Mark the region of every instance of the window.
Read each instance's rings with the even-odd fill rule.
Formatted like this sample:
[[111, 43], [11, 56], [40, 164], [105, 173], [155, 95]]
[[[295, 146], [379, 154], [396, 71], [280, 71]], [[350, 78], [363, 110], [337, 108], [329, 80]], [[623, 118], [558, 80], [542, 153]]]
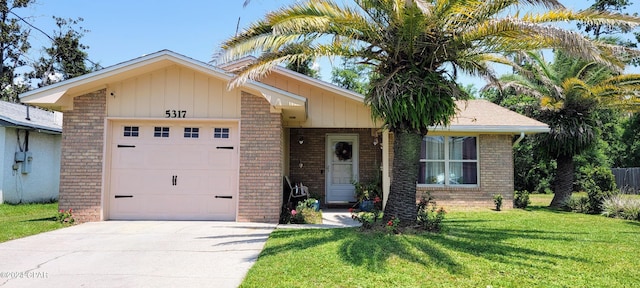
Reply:
[[477, 137], [441, 136], [424, 136], [421, 150], [419, 184], [444, 185], [478, 185], [478, 176]]
[[137, 126], [124, 126], [124, 137], [138, 137], [139, 135], [139, 127]]
[[229, 137], [229, 128], [214, 128], [214, 138], [221, 139], [228, 139]]
[[154, 137], [158, 137], [165, 138], [169, 137], [169, 127], [154, 127]]
[[185, 127], [184, 130], [184, 138], [198, 138], [199, 136], [199, 128], [195, 128]]

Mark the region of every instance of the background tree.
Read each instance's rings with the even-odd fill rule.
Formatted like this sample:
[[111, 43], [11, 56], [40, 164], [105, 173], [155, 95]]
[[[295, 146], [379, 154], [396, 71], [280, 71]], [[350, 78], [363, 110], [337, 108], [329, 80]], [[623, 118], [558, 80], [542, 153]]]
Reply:
[[625, 145], [625, 151], [624, 156], [622, 159], [620, 167], [640, 167], [640, 114], [636, 113], [626, 121], [623, 135], [621, 138]]
[[637, 106], [640, 100], [636, 95], [640, 89], [640, 74], [622, 75], [596, 63], [571, 57], [560, 51], [556, 51], [553, 63], [546, 63], [541, 53], [533, 52], [521, 53], [518, 62], [513, 66], [518, 73], [501, 77], [502, 89], [513, 89], [522, 94], [536, 97], [540, 102], [540, 109], [537, 113], [536, 118], [548, 124], [551, 129], [550, 133], [535, 136], [540, 143], [538, 147], [548, 157], [557, 163], [556, 177], [554, 182], [555, 194], [550, 206], [561, 207], [571, 198], [575, 176], [574, 157], [592, 148], [598, 143], [599, 125], [597, 115], [599, 107], [627, 108]]
[[[317, 0], [298, 3], [270, 13], [244, 31], [223, 43], [223, 50], [219, 62], [226, 62], [250, 54], [259, 54], [258, 60], [239, 73], [229, 86], [234, 87], [249, 79], [257, 80], [282, 63], [326, 56], [337, 56], [360, 59], [372, 66], [376, 76], [371, 82], [371, 88], [365, 98], [365, 103], [370, 106], [373, 117], [380, 118], [386, 128], [394, 134], [391, 190], [385, 207], [384, 218], [397, 217], [405, 224], [416, 222], [416, 183], [418, 179], [420, 149], [423, 137], [433, 125], [448, 125], [456, 110], [455, 99], [465, 99], [469, 96], [455, 82], [458, 72], [495, 78], [489, 63], [508, 61], [499, 55], [518, 51], [548, 48], [562, 49], [571, 54], [620, 70], [619, 52], [637, 53], [631, 50], [591, 41], [576, 33], [547, 25], [559, 21], [579, 21], [636, 27], [640, 22], [639, 18], [629, 16], [599, 13], [593, 11], [575, 12], [567, 10], [556, 0], [498, 0], [476, 1], [448, 0], [354, 0], [354, 6], [340, 5], [328, 0]], [[536, 15], [513, 12], [530, 5], [538, 6], [542, 12]], [[287, 48], [294, 44], [303, 49], [293, 50]]]
[[356, 63], [354, 59], [343, 59], [341, 66], [332, 68], [331, 78], [331, 82], [343, 88], [348, 89], [366, 96], [369, 89], [370, 75], [371, 71], [367, 65]]
[[26, 65], [25, 55], [31, 47], [28, 40], [30, 31], [24, 28], [19, 18], [15, 16], [14, 10], [27, 7], [35, 1], [29, 0], [16, 0], [12, 1], [6, 0], [0, 0], [0, 96], [0, 100], [14, 102], [18, 102], [18, 94], [25, 90], [26, 86], [20, 83], [13, 83], [17, 76], [16, 70]]
[[99, 66], [89, 60], [88, 55], [86, 51], [89, 47], [79, 42], [87, 31], [81, 27], [75, 28], [84, 19], [66, 19], [53, 16], [58, 30], [54, 31], [53, 36], [46, 35], [52, 40], [50, 47], [44, 47], [45, 56], [40, 57], [38, 61], [33, 64], [34, 71], [30, 73], [30, 77], [39, 80], [38, 86], [45, 86], [63, 80], [86, 74], [99, 68]]
[[[631, 27], [627, 26], [614, 26], [603, 23], [591, 23], [588, 22], [584, 23], [578, 23], [577, 25], [579, 29], [583, 29], [587, 33], [591, 33], [595, 39], [599, 39], [601, 36], [614, 34], [627, 33], [631, 31]], [[590, 6], [590, 9], [597, 11], [604, 12], [608, 12], [623, 13], [628, 6], [632, 4], [629, 0], [595, 0], [595, 3]]]
[[[307, 58], [299, 58], [291, 59], [286, 62], [286, 68], [291, 70], [308, 76], [314, 78], [319, 78], [319, 71], [313, 67], [315, 61], [315, 57], [309, 57]], [[289, 45], [283, 49], [286, 53], [295, 54], [304, 52], [305, 46], [304, 41], [303, 43], [293, 43]]]
[[[90, 61], [86, 52], [87, 46], [79, 42], [87, 30], [75, 27], [81, 22], [83, 18], [73, 19], [68, 19], [53, 17], [58, 29], [51, 35], [30, 23], [27, 18], [20, 16], [16, 11], [34, 4], [34, 0], [0, 0], [0, 72], [0, 100], [19, 102], [18, 95], [30, 89], [31, 83], [35, 81], [38, 86], [43, 86], [55, 82], [84, 74], [97, 69], [99, 65]], [[34, 61], [28, 60], [27, 54], [33, 54], [32, 48], [29, 42], [33, 30], [37, 33], [41, 33], [51, 40], [51, 46], [42, 48], [45, 55]]]
[[293, 62], [287, 63], [286, 68], [313, 78], [318, 78], [320, 77], [319, 72], [319, 70], [313, 68], [314, 63], [315, 63], [313, 59], [307, 59], [301, 62]]
[[[632, 28], [628, 26], [622, 26], [612, 25], [605, 23], [600, 23], [580, 22], [576, 24], [578, 28], [593, 36], [596, 39], [606, 38], [616, 42], [620, 45], [637, 48], [640, 41], [640, 36], [639, 32], [635, 32], [632, 36], [628, 34], [632, 31]], [[603, 13], [607, 13], [611, 12], [616, 13], [623, 13], [633, 3], [628, 0], [595, 0], [595, 3], [590, 6], [590, 9]], [[640, 63], [640, 58], [635, 57], [627, 60], [631, 65], [638, 66]], [[637, 15], [636, 11], [633, 15]]]

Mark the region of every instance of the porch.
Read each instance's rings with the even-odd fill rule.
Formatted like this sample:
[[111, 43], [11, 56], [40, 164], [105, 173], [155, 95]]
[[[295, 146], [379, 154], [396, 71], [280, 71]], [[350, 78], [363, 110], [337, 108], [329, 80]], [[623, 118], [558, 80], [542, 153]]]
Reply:
[[368, 183], [379, 182], [383, 187], [383, 134], [379, 129], [367, 128], [289, 128], [285, 130], [286, 139], [285, 159], [285, 175], [288, 175], [293, 183], [301, 183], [309, 188], [310, 197], [320, 200], [322, 207], [353, 205], [356, 201], [353, 182]]

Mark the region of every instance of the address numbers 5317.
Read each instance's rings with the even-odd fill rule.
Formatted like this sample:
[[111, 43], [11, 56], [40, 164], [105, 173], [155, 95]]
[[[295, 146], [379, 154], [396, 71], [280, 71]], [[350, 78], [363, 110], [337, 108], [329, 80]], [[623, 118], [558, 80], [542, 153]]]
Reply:
[[186, 110], [166, 110], [165, 113], [166, 118], [185, 118], [186, 114]]

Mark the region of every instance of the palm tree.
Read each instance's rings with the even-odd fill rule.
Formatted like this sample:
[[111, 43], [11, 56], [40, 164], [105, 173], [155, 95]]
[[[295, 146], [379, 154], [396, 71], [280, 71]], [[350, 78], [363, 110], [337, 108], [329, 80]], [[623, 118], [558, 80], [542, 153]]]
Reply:
[[540, 52], [532, 52], [520, 53], [513, 65], [515, 74], [502, 76], [499, 83], [503, 90], [511, 90], [515, 93], [534, 96], [540, 99], [541, 109], [537, 117], [551, 127], [550, 133], [536, 136], [545, 155], [557, 161], [557, 170], [555, 182], [555, 194], [551, 203], [551, 207], [561, 207], [570, 199], [573, 190], [574, 174], [574, 157], [594, 145], [597, 138], [597, 124], [593, 114], [600, 107], [610, 107], [630, 110], [640, 108], [640, 74], [622, 75], [596, 63], [570, 57], [557, 50], [553, 63], [547, 63]]
[[[336, 56], [356, 59], [361, 63], [370, 64], [377, 77], [371, 81], [371, 88], [365, 96], [365, 102], [370, 106], [373, 117], [380, 118], [388, 130], [394, 133], [394, 160], [392, 164], [392, 181], [384, 218], [395, 216], [405, 224], [416, 222], [416, 183], [418, 179], [419, 153], [423, 137], [433, 125], [448, 125], [456, 110], [454, 100], [468, 97], [455, 82], [458, 70], [476, 76], [495, 77], [489, 63], [506, 61], [500, 54], [550, 47], [567, 50], [571, 54], [618, 69], [620, 62], [613, 57], [628, 50], [591, 41], [578, 34], [548, 25], [553, 22], [571, 20], [634, 27], [640, 23], [640, 18], [592, 11], [575, 12], [567, 10], [556, 0], [354, 0], [353, 6], [337, 4], [330, 0], [314, 0], [294, 4], [270, 13], [241, 33], [227, 40], [222, 46], [223, 51], [217, 60], [223, 62], [236, 59], [249, 54], [259, 55], [257, 61], [238, 74], [229, 87], [234, 87], [249, 79], [258, 80], [278, 65], [290, 62], [300, 62], [309, 58]], [[508, 14], [519, 7], [538, 6], [546, 11], [536, 15]]]

